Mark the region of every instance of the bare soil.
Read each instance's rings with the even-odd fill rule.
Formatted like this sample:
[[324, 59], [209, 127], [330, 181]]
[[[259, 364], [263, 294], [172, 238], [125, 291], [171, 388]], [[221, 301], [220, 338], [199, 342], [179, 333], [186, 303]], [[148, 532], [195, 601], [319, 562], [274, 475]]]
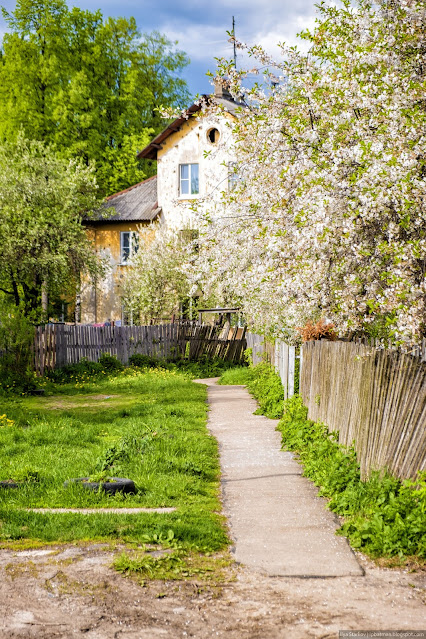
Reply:
[[426, 628], [425, 597], [426, 573], [421, 571], [379, 568], [360, 554], [356, 555], [365, 571], [365, 576], [328, 578], [280, 578], [268, 577], [238, 566], [229, 569], [229, 580], [221, 583], [194, 581], [151, 581], [143, 585], [114, 571], [111, 566], [114, 555], [121, 552], [120, 548], [111, 549], [107, 544], [53, 546], [27, 550], [0, 549], [0, 639], [43, 639], [83, 637], [90, 639], [175, 639], [191, 637], [203, 639], [221, 638], [234, 639], [282, 639], [337, 638], [339, 630], [420, 630]]

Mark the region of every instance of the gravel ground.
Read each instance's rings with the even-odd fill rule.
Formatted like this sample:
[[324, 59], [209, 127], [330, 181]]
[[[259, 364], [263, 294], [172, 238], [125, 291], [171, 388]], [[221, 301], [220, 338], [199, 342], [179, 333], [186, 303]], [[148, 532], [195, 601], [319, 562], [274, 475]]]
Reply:
[[219, 584], [208, 584], [197, 581], [179, 582], [149, 582], [142, 586], [134, 580], [116, 573], [110, 566], [115, 555], [120, 549], [113, 550], [106, 544], [58, 546], [26, 551], [0, 550], [0, 637], [6, 639], [43, 639], [83, 637], [90, 639], [175, 639], [191, 637], [205, 639], [216, 637], [230, 639], [283, 639], [336, 638], [339, 630], [420, 630], [426, 628], [425, 597], [426, 573], [379, 568], [357, 553], [357, 557], [366, 575], [330, 578], [280, 578], [268, 577], [237, 565], [229, 571], [229, 581]]

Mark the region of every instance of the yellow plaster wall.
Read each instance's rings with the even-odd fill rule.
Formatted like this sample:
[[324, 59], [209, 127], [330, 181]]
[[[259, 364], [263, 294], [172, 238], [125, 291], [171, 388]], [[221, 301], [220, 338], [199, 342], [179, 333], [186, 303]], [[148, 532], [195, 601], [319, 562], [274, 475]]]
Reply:
[[[132, 266], [120, 264], [120, 233], [127, 231], [137, 232], [145, 228], [150, 236], [151, 232], [149, 223], [133, 222], [121, 222], [109, 223], [105, 222], [92, 227], [88, 227], [87, 232], [94, 243], [97, 253], [107, 261], [106, 276], [95, 284], [91, 281], [87, 280], [82, 283], [80, 320], [82, 324], [122, 320], [122, 285], [124, 276]], [[155, 233], [154, 225], [152, 231], [152, 238]]]

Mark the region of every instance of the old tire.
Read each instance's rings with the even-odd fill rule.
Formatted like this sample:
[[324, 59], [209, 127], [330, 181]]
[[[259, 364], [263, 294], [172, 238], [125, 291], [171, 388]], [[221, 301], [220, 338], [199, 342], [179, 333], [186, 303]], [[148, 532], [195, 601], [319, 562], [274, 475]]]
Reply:
[[0, 481], [0, 488], [18, 488], [23, 484], [20, 484], [11, 480], [3, 480], [5, 481]]
[[134, 483], [132, 480], [125, 478], [118, 478], [114, 477], [107, 481], [103, 482], [95, 482], [91, 481], [87, 478], [77, 478], [65, 482], [64, 486], [68, 485], [72, 482], [79, 482], [85, 488], [96, 492], [102, 490], [109, 494], [115, 494], [116, 492], [129, 493], [127, 494], [136, 493], [136, 488]]

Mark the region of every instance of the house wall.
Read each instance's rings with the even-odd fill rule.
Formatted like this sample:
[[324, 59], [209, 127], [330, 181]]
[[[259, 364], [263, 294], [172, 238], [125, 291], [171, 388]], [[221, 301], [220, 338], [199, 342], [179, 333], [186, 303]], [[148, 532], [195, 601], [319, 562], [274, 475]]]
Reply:
[[[211, 212], [220, 207], [221, 193], [228, 190], [228, 171], [227, 164], [232, 159], [231, 134], [230, 124], [231, 116], [224, 116], [220, 118], [210, 116], [192, 117], [181, 126], [179, 130], [168, 137], [163, 143], [157, 155], [158, 203], [162, 209], [165, 222], [168, 226], [179, 228], [192, 227], [197, 227], [197, 213], [193, 210], [195, 205], [201, 212], [207, 206]], [[199, 188], [200, 192], [198, 196], [179, 196], [179, 164], [199, 163]], [[207, 137], [208, 131], [213, 127], [219, 129], [220, 137], [218, 144], [212, 144]]]
[[126, 231], [137, 231], [144, 227], [149, 229], [148, 223], [134, 222], [119, 222], [109, 223], [105, 222], [98, 226], [88, 227], [87, 231], [95, 246], [96, 251], [107, 263], [105, 277], [94, 285], [90, 279], [82, 282], [80, 309], [80, 320], [82, 324], [97, 323], [103, 323], [108, 320], [115, 321], [122, 319], [122, 285], [124, 277], [132, 267], [127, 264], [121, 266], [120, 243], [120, 233]]

